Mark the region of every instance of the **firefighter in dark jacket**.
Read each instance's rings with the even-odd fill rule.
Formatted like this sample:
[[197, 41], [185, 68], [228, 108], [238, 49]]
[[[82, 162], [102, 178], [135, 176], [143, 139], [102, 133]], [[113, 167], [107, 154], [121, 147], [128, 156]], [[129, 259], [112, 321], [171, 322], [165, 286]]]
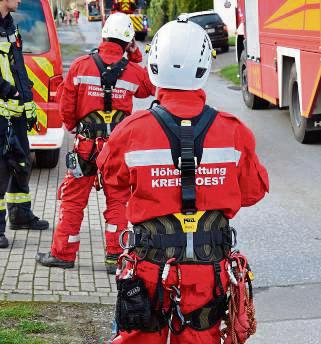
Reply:
[[23, 59], [21, 38], [10, 13], [16, 11], [20, 0], [0, 0], [0, 248], [8, 248], [8, 241], [5, 235], [6, 219], [6, 205], [9, 213], [10, 228], [15, 230], [24, 229], [42, 230], [49, 227], [48, 222], [39, 220], [31, 211], [31, 198], [28, 185], [31, 169], [31, 162], [27, 132], [37, 125], [36, 107], [33, 101], [32, 88], [33, 84], [28, 77]]

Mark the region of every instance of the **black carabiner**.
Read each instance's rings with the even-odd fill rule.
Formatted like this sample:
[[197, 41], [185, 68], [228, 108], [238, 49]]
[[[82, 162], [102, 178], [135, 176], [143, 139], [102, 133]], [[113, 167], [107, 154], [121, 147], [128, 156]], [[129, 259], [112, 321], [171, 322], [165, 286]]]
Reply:
[[[178, 305], [180, 303], [181, 299], [181, 292], [179, 288], [174, 285], [171, 286], [172, 292], [170, 294], [170, 298], [172, 302], [176, 305]], [[175, 296], [174, 294], [173, 292], [175, 292]]]
[[[168, 319], [168, 325], [171, 331], [174, 335], [178, 335], [182, 333], [186, 327], [186, 322], [184, 316], [181, 311], [180, 306], [181, 297], [181, 293], [179, 288], [173, 285], [172, 288], [171, 286], [172, 291], [170, 294], [171, 305], [170, 306], [170, 316]], [[177, 328], [174, 326], [173, 321], [175, 315], [178, 320], [179, 324]]]

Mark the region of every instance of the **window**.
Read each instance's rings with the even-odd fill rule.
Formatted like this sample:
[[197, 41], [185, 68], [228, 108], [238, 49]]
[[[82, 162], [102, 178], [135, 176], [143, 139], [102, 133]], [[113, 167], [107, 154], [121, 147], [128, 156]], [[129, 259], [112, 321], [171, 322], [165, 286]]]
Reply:
[[198, 24], [204, 28], [205, 27], [209, 25], [214, 26], [218, 25], [223, 24], [222, 20], [218, 14], [211, 14], [207, 15], [202, 15], [191, 17], [188, 19]]
[[44, 13], [41, 4], [39, 0], [23, 0], [19, 5], [18, 9], [16, 13], [12, 13], [16, 25], [18, 25], [20, 33], [21, 33], [23, 42], [23, 49], [24, 53], [40, 54], [49, 51], [50, 47], [49, 39]]

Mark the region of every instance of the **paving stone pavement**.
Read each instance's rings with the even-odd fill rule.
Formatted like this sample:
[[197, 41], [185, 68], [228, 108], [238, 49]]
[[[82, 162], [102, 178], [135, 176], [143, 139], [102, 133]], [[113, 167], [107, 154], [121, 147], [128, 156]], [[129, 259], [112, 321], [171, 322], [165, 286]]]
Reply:
[[38, 301], [61, 302], [114, 304], [116, 299], [116, 286], [114, 276], [109, 276], [104, 265], [104, 237], [103, 233], [104, 223], [103, 212], [105, 208], [105, 200], [103, 192], [92, 191], [85, 214], [81, 230], [81, 244], [76, 266], [70, 270], [63, 270], [56, 268], [47, 268], [36, 264], [34, 257], [38, 251], [46, 252], [50, 250], [54, 229], [57, 222], [60, 202], [56, 200], [57, 190], [66, 172], [65, 163], [65, 156], [68, 147], [72, 146], [72, 136], [66, 133], [65, 142], [61, 151], [59, 165], [54, 169], [39, 169], [34, 167], [30, 182], [30, 189], [32, 196], [32, 204], [33, 210], [36, 215], [49, 221], [50, 229], [46, 231], [14, 231], [7, 229], [7, 235], [10, 242], [10, 248], [0, 250], [0, 300], [17, 301]]

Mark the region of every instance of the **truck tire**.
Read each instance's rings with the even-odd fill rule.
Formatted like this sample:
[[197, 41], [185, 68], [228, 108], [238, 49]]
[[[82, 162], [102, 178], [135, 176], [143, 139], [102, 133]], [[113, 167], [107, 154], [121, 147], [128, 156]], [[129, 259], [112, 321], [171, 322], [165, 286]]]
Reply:
[[241, 55], [239, 66], [239, 72], [240, 76], [243, 99], [248, 108], [253, 109], [265, 109], [269, 107], [269, 102], [249, 92], [248, 87], [247, 65], [247, 56], [245, 51], [243, 51]]
[[293, 131], [295, 137], [297, 141], [304, 144], [308, 143], [321, 142], [321, 131], [316, 130], [310, 131], [308, 129], [308, 119], [302, 115], [300, 104], [299, 89], [297, 75], [296, 66], [297, 65], [293, 64], [290, 74], [289, 83], [289, 104], [290, 118]]
[[38, 168], [50, 168], [48, 169], [54, 168], [57, 166], [59, 159], [60, 149], [55, 149], [51, 150], [41, 150], [35, 151], [36, 160], [36, 164]]

